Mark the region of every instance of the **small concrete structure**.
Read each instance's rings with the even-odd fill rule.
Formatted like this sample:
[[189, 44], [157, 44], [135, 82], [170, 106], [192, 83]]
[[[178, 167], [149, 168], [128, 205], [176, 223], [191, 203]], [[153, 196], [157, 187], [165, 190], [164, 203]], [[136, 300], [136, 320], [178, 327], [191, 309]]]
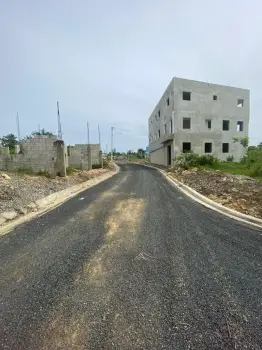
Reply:
[[233, 142], [233, 137], [248, 137], [250, 106], [249, 90], [244, 89], [178, 78], [174, 77], [170, 83], [149, 119], [149, 141], [151, 162], [154, 163], [168, 166], [172, 166], [173, 160], [178, 153], [189, 151], [202, 155], [207, 154], [212, 154], [221, 160], [226, 160], [229, 156], [233, 157], [235, 161], [240, 161], [245, 153], [245, 148], [238, 142]]
[[20, 144], [15, 146], [15, 154], [10, 154], [9, 147], [0, 147], [0, 170], [13, 171], [20, 169], [29, 170], [36, 173], [41, 172], [48, 172], [53, 177], [57, 175], [66, 176], [67, 160], [67, 155], [64, 141], [57, 140], [56, 136], [51, 136], [39, 135], [29, 139], [21, 141]]
[[99, 155], [100, 149], [100, 148], [99, 144], [75, 144], [77, 145], [67, 147], [68, 161], [68, 166], [74, 168], [76, 168], [84, 170], [88, 170], [92, 169], [92, 165], [97, 164], [101, 164]]

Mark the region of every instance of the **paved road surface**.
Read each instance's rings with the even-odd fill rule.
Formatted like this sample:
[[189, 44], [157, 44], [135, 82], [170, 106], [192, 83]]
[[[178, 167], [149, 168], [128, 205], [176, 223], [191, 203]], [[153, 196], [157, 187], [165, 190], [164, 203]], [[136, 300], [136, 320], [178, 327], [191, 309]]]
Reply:
[[1, 285], [2, 307], [0, 349], [191, 349], [262, 349], [262, 232], [234, 221], [202, 207], [183, 195], [164, 180], [158, 172], [138, 165], [122, 164], [120, 174], [82, 193], [49, 213], [22, 225], [0, 239], [1, 257]]

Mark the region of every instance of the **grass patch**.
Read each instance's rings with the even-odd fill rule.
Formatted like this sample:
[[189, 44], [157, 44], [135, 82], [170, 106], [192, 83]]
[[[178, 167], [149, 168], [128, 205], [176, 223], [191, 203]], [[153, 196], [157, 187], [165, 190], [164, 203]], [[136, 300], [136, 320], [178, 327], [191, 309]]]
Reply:
[[43, 170], [45, 171], [41, 170], [37, 172], [36, 175], [39, 176], [43, 176], [49, 178], [50, 176], [51, 175], [47, 172], [49, 171]]
[[130, 161], [141, 163], [145, 163], [145, 158], [139, 158], [133, 155], [128, 155], [128, 158], [126, 158]]
[[70, 175], [78, 171], [79, 171], [79, 169], [71, 167], [67, 167], [66, 172], [67, 175]]
[[21, 174], [31, 175], [35, 176], [36, 175], [32, 170], [31, 168], [20, 167], [15, 170], [13, 171], [18, 173]]
[[197, 167], [202, 169], [211, 170], [220, 170], [221, 172], [234, 174], [237, 175], [243, 175], [255, 178], [262, 181], [262, 150], [256, 150], [248, 151], [247, 153], [240, 162], [236, 162], [230, 161], [231, 157], [227, 162], [223, 161], [219, 161], [217, 158], [212, 155], [203, 155], [201, 156], [191, 152], [184, 154], [178, 155], [175, 159], [174, 166], [179, 167], [184, 169], [188, 169], [193, 167]]
[[98, 169], [102, 168], [100, 163], [94, 163], [96, 164], [92, 164], [92, 169]]
[[252, 169], [248, 168], [247, 164], [232, 162], [218, 162], [213, 166], [202, 166], [201, 168], [203, 169], [212, 171], [213, 170], [219, 170], [223, 172], [232, 174], [237, 175], [243, 175], [256, 178], [256, 179], [261, 180], [262, 180], [262, 177], [260, 176], [254, 176], [252, 172]]

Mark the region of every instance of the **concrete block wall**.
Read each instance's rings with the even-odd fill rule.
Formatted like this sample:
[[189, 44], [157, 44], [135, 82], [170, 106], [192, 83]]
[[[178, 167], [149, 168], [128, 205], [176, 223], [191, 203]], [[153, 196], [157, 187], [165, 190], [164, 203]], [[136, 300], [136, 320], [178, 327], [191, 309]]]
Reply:
[[60, 147], [56, 144], [57, 140], [56, 136], [48, 136], [43, 135], [39, 136], [36, 136], [31, 139], [21, 141], [20, 147], [16, 147], [16, 154], [12, 155], [6, 150], [1, 149], [0, 156], [0, 170], [4, 170], [11, 171], [21, 168], [25, 169], [29, 169], [34, 172], [47, 171], [51, 176], [55, 176], [58, 172], [62, 176], [66, 175], [64, 170], [67, 165], [67, 158], [66, 149], [63, 141], [59, 141], [60, 143]]
[[24, 162], [31, 165], [30, 166], [33, 172], [43, 171], [47, 171], [51, 174], [53, 174], [57, 155], [56, 151], [56, 147], [54, 147], [54, 143], [57, 139], [56, 136], [44, 136], [35, 136], [34, 138], [22, 141], [21, 144], [21, 150], [24, 156]]
[[[82, 169], [87, 170], [88, 168], [88, 144], [77, 144], [73, 146], [68, 146], [68, 166], [70, 167]], [[91, 153], [92, 161], [92, 165], [94, 164], [98, 164], [99, 162], [99, 153], [100, 149], [99, 144], [90, 144]]]

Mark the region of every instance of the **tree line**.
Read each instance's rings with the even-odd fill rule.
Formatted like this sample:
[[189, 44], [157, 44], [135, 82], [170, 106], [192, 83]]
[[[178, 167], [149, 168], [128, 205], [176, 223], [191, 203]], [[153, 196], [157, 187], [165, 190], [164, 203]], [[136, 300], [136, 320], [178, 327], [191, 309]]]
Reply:
[[[14, 134], [10, 133], [2, 137], [0, 137], [0, 142], [1, 146], [5, 147], [9, 147], [10, 152], [11, 154], [14, 153], [15, 149], [15, 145], [16, 145], [19, 143], [17, 138]], [[25, 137], [25, 139], [30, 139], [34, 137], [35, 136], [42, 135], [49, 136], [53, 136], [55, 135], [51, 132], [44, 130], [46, 129], [42, 129], [39, 131], [35, 131]]]

